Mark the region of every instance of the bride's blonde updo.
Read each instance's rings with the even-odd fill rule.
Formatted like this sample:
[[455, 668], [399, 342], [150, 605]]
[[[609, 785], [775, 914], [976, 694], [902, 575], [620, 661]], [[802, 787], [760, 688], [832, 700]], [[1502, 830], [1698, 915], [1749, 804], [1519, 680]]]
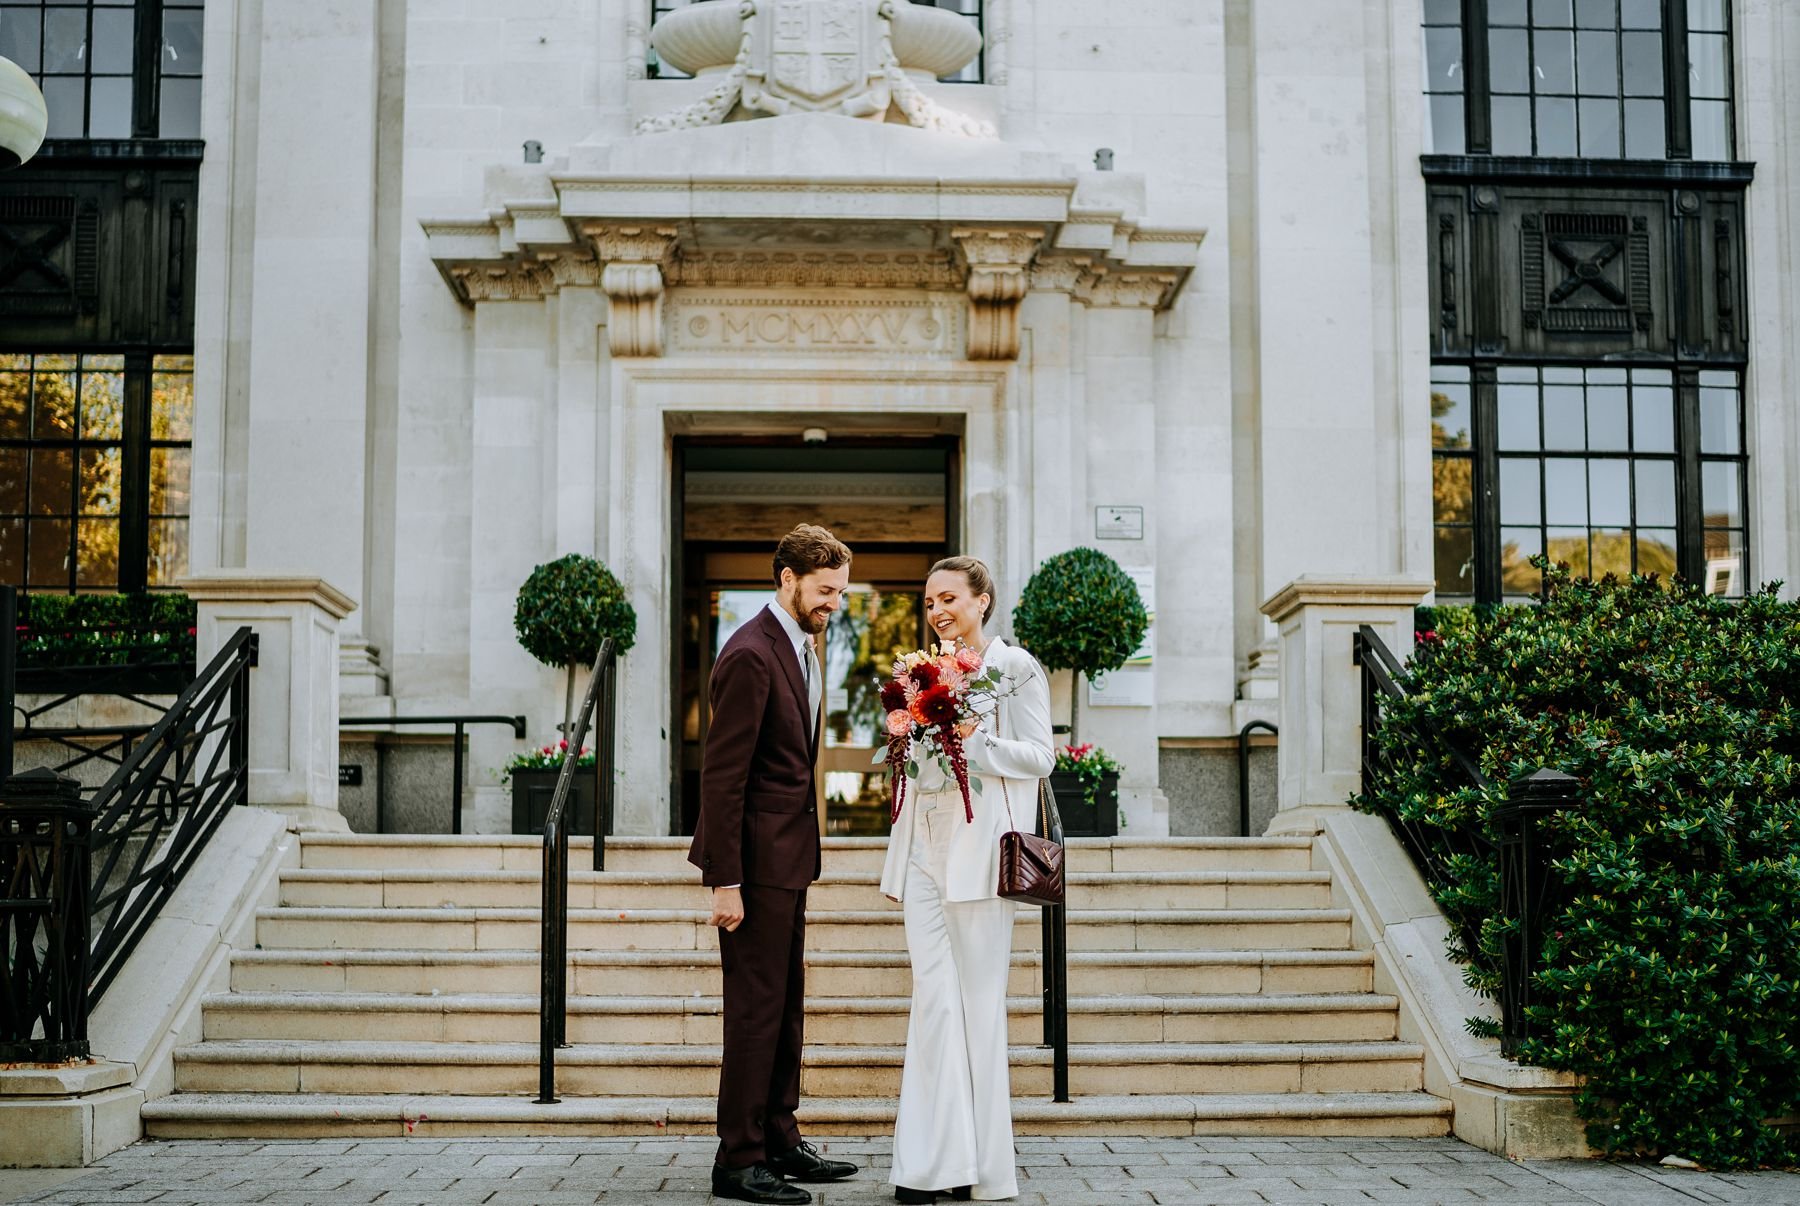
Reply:
[[986, 564], [977, 558], [966, 556], [954, 556], [939, 560], [928, 571], [927, 578], [941, 571], [961, 573], [965, 578], [973, 595], [988, 595], [988, 605], [983, 609], [982, 620], [984, 624], [990, 619], [997, 595], [996, 589], [992, 575]]

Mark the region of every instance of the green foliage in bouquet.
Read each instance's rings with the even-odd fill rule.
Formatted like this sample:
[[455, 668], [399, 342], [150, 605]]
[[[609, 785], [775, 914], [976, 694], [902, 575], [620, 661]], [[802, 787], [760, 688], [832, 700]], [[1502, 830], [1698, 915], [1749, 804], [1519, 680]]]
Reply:
[[[1800, 640], [1800, 607], [1767, 589], [1734, 603], [1649, 579], [1585, 581], [1555, 569], [1542, 606], [1437, 612], [1432, 653], [1410, 669], [1411, 697], [1392, 704], [1378, 738], [1396, 772], [1354, 805], [1446, 831], [1470, 823], [1487, 829], [1509, 779], [1543, 765], [1578, 779], [1583, 803], [1556, 819], [1552, 835], [1571, 904], [1546, 922], [1529, 1013], [1536, 1035], [1518, 1052], [1524, 1061], [1581, 1074], [1577, 1104], [1597, 1149], [1628, 1154], [1679, 1154], [1717, 1167], [1794, 1161], [1800, 1146], [1766, 1121], [1800, 1112]], [[1470, 962], [1469, 984], [1497, 996], [1500, 938], [1498, 865], [1460, 855], [1432, 891], [1459, 933], [1473, 935], [1473, 950], [1453, 940], [1452, 957]], [[1478, 758], [1491, 789], [1470, 789], [1441, 754], [1415, 737], [1423, 722]]]
[[187, 595], [177, 592], [121, 594], [31, 594], [19, 598], [18, 656], [20, 668], [91, 666], [192, 664], [196, 655], [196, 604]]

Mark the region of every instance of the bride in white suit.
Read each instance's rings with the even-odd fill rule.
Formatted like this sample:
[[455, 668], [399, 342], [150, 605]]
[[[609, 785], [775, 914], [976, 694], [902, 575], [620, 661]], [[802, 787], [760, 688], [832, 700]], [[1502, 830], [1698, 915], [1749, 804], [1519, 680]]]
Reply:
[[1018, 1194], [1011, 1114], [1006, 1003], [1015, 903], [998, 897], [999, 841], [1014, 817], [1031, 830], [1037, 809], [1038, 781], [1054, 768], [1047, 675], [1030, 654], [984, 632], [996, 589], [986, 565], [974, 558], [954, 557], [935, 564], [926, 582], [925, 615], [936, 639], [968, 644], [1003, 675], [1002, 696], [990, 714], [965, 727], [964, 742], [971, 775], [982, 779], [983, 791], [971, 794], [974, 819], [968, 822], [960, 790], [930, 761], [921, 761], [921, 781], [909, 784], [901, 814], [891, 830], [881, 885], [884, 895], [903, 904], [905, 932], [912, 973], [912, 999], [890, 1180], [900, 1203], [930, 1203], [938, 1196], [995, 1201]]

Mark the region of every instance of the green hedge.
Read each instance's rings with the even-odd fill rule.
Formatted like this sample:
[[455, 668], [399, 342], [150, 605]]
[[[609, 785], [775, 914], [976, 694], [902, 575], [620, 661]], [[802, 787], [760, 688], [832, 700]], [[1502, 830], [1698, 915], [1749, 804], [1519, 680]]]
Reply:
[[[1546, 925], [1530, 1017], [1537, 1034], [1519, 1052], [1526, 1062], [1577, 1072], [1586, 1079], [1576, 1101], [1597, 1149], [1631, 1154], [1679, 1154], [1717, 1167], [1795, 1161], [1800, 1145], [1765, 1122], [1800, 1112], [1800, 687], [1800, 608], [1768, 588], [1736, 604], [1650, 579], [1590, 582], [1553, 569], [1543, 605], [1430, 615], [1438, 639], [1411, 670], [1413, 697], [1394, 704], [1378, 737], [1397, 772], [1354, 804], [1448, 830], [1468, 819], [1486, 827], [1505, 787], [1484, 793], [1465, 787], [1449, 764], [1414, 737], [1422, 720], [1479, 757], [1483, 772], [1496, 786], [1541, 765], [1578, 778], [1585, 802], [1555, 823], [1560, 873], [1574, 902]], [[1463, 856], [1432, 890], [1457, 928], [1479, 935], [1478, 949], [1451, 952], [1471, 964], [1470, 985], [1495, 996], [1500, 936], [1497, 866]]]
[[19, 667], [25, 669], [54, 667], [193, 664], [195, 657], [196, 606], [191, 598], [177, 591], [133, 594], [22, 595], [19, 600]]

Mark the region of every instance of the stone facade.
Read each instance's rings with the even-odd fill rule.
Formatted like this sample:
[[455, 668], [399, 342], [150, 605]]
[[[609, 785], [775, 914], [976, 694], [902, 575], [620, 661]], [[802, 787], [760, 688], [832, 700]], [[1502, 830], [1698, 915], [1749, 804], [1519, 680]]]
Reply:
[[[935, 84], [867, 26], [865, 89], [779, 104], [747, 38], [693, 80], [647, 79], [648, 0], [549, 0], [476, 6], [432, 0], [346, 5], [299, 0], [209, 3], [198, 281], [193, 566], [316, 574], [359, 602], [342, 635], [357, 652], [359, 711], [526, 713], [532, 738], [552, 735], [563, 705], [559, 673], [533, 663], [513, 637], [514, 592], [534, 565], [573, 550], [598, 555], [626, 582], [641, 621], [637, 646], [622, 664], [620, 833], [668, 831], [672, 432], [780, 429], [851, 422], [872, 435], [950, 430], [962, 440], [956, 544], [996, 567], [1004, 616], [1035, 564], [1052, 553], [1091, 543], [1155, 581], [1154, 677], [1144, 706], [1082, 708], [1082, 734], [1120, 756], [1129, 834], [1235, 822], [1235, 801], [1170, 803], [1162, 771], [1276, 713], [1275, 630], [1258, 606], [1299, 576], [1431, 578], [1430, 333], [1417, 0], [1135, 0], [987, 0], [984, 85]], [[1769, 0], [1742, 0], [1737, 36], [1740, 143], [1762, 173], [1750, 193], [1754, 551], [1758, 578], [1787, 578], [1800, 553], [1788, 515], [1797, 433], [1780, 400], [1797, 363], [1795, 241], [1782, 222], [1800, 130], [1780, 107], [1784, 74], [1800, 56], [1800, 16]], [[470, 731], [471, 829], [505, 829], [508, 804], [493, 774], [517, 744], [495, 728]], [[1141, 508], [1140, 538], [1096, 541], [1100, 508]], [[519, 162], [527, 139], [544, 147], [541, 163]]]

